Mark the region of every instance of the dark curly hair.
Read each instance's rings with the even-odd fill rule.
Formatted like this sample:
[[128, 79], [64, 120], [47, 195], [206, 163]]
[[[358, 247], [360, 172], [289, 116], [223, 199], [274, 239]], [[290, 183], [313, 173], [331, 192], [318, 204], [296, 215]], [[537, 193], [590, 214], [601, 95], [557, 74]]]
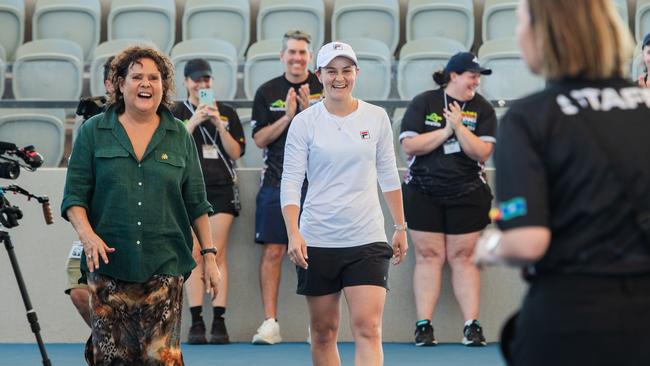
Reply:
[[158, 113], [163, 106], [169, 109], [173, 106], [173, 100], [171, 96], [175, 94], [174, 71], [174, 67], [169, 58], [152, 48], [144, 46], [133, 46], [124, 50], [115, 57], [110, 65], [109, 79], [115, 91], [109, 97], [108, 104], [115, 107], [118, 114], [124, 113], [125, 108], [124, 97], [119, 87], [120, 81], [126, 79], [129, 68], [134, 64], [140, 63], [140, 59], [149, 59], [153, 61], [161, 74], [162, 88], [163, 93], [161, 103], [158, 109]]

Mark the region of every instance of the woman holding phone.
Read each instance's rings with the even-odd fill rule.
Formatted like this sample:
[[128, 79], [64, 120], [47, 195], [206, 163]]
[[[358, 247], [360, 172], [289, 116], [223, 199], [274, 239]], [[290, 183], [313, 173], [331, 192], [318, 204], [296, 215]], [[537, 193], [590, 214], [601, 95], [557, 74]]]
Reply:
[[[233, 163], [245, 153], [245, 142], [243, 129], [236, 111], [228, 105], [215, 101], [212, 86], [213, 79], [210, 65], [205, 59], [192, 59], [187, 62], [184, 71], [184, 84], [188, 92], [188, 100], [174, 104], [173, 115], [183, 121], [195, 140], [203, 173], [208, 200], [214, 209], [214, 213], [210, 218], [213, 245], [218, 249], [216, 259], [222, 272], [222, 280], [219, 285], [218, 295], [212, 300], [213, 318], [209, 342], [215, 344], [225, 344], [230, 342], [223, 317], [226, 309], [228, 290], [228, 273], [226, 259], [226, 247], [230, 230], [234, 217], [238, 216], [239, 200], [235, 185], [236, 177]], [[187, 296], [192, 318], [188, 339], [189, 344], [207, 344], [205, 325], [202, 316], [202, 307], [205, 290], [201, 279], [202, 273], [200, 268], [194, 270], [186, 283]], [[195, 238], [192, 254], [198, 263], [202, 260]]]

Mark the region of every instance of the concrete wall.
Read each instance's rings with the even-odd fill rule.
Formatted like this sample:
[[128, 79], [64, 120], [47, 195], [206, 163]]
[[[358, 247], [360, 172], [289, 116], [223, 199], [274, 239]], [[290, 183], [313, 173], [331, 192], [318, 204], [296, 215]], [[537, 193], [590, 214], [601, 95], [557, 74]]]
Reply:
[[[88, 336], [88, 329], [65, 294], [66, 275], [64, 267], [71, 243], [76, 237], [71, 225], [60, 217], [59, 209], [65, 177], [66, 169], [41, 169], [34, 173], [23, 172], [17, 181], [0, 180], [0, 185], [17, 184], [37, 195], [49, 195], [56, 222], [49, 227], [44, 224], [39, 203], [8, 193], [8, 199], [23, 210], [24, 216], [17, 228], [9, 229], [33, 306], [38, 315], [45, 342], [83, 342]], [[233, 341], [249, 342], [263, 318], [258, 281], [258, 266], [261, 250], [253, 241], [254, 231], [254, 205], [260, 174], [258, 169], [240, 169], [243, 208], [240, 217], [235, 220], [228, 251], [230, 270], [230, 296], [227, 313], [227, 325]], [[525, 286], [514, 269], [488, 269], [482, 277], [481, 318], [488, 341], [497, 341], [500, 327], [508, 315], [518, 307]], [[385, 341], [412, 342], [413, 327], [416, 319], [413, 300], [412, 279], [414, 255], [411, 247], [406, 263], [390, 269], [390, 289], [384, 314], [384, 337]], [[20, 294], [5, 250], [0, 250], [0, 342], [34, 342], [34, 337], [29, 328]], [[294, 267], [286, 259], [283, 268], [280, 296], [279, 317], [285, 341], [304, 341], [307, 334], [307, 308], [303, 297], [295, 294], [296, 278]], [[463, 320], [451, 290], [449, 271], [445, 269], [442, 294], [435, 318], [436, 336], [442, 342], [460, 342]], [[344, 311], [340, 339], [351, 340], [346, 311]], [[189, 327], [189, 312], [186, 306], [183, 316], [183, 338]], [[387, 233], [393, 231], [390, 216], [384, 206]], [[206, 308], [207, 321], [212, 313]]]

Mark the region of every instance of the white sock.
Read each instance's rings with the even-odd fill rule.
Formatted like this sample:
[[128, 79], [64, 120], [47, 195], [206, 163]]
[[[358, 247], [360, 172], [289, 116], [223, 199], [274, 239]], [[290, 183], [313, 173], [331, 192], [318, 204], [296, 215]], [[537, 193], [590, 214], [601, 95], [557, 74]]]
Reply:
[[469, 319], [471, 320], [467, 320], [464, 324], [466, 326], [468, 326], [477, 319]]

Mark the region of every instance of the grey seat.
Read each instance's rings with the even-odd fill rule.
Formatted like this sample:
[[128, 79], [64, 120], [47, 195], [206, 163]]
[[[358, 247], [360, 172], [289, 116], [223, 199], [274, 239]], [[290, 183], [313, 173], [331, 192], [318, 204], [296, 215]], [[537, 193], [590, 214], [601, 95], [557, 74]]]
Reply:
[[103, 81], [103, 66], [108, 58], [116, 55], [130, 46], [141, 45], [149, 47], [157, 48], [155, 44], [147, 41], [135, 39], [115, 39], [117, 40], [107, 41], [102, 43], [95, 48], [90, 65], [90, 89], [93, 96], [105, 95], [105, 89]]
[[81, 47], [74, 41], [54, 39], [44, 39], [25, 43], [16, 50], [16, 57], [13, 67], [13, 73], [12, 86], [15, 99], [66, 100], [75, 100], [81, 97], [83, 77], [83, 53]]
[[212, 38], [224, 40], [229, 42], [236, 48], [238, 59], [242, 59], [250, 41], [250, 5], [248, 0], [187, 0], [182, 20], [182, 37], [183, 41], [198, 38]]
[[409, 0], [406, 17], [406, 39], [407, 43], [418, 39], [435, 37], [452, 39], [457, 41], [464, 45], [466, 49], [471, 49], [474, 39], [474, 13], [472, 0]]
[[397, 167], [400, 168], [404, 168], [408, 167], [408, 157], [404, 151], [403, 151], [399, 137], [400, 133], [403, 115], [403, 110], [402, 113], [398, 115], [397, 113], [393, 116], [392, 123], [393, 141], [396, 159]]
[[25, 25], [25, 7], [24, 0], [0, 0], [0, 45], [5, 49], [6, 55], [5, 61], [13, 61], [15, 57], [15, 53], [17, 49], [24, 41]]
[[650, 0], [637, 0], [635, 15], [635, 37], [637, 42], [642, 42], [643, 38], [646, 34], [650, 33]]
[[208, 61], [212, 69], [213, 81], [212, 86], [217, 100], [230, 100], [234, 99], [237, 91], [237, 52], [232, 44], [224, 40], [220, 40], [206, 38], [202, 39], [195, 39], [184, 41], [173, 47], [171, 54], [171, 59], [175, 66], [176, 92], [176, 100], [185, 100], [187, 97], [187, 90], [183, 87], [184, 73], [184, 68], [188, 60], [196, 58], [202, 58]]
[[4, 49], [0, 44], [0, 99], [2, 99], [4, 94], [5, 82], [5, 78], [6, 58], [6, 54]]
[[33, 145], [36, 149], [44, 158], [44, 167], [58, 167], [63, 156], [65, 136], [64, 117], [64, 110], [56, 110], [32, 109], [31, 110], [5, 109], [0, 112], [0, 136], [2, 136], [2, 140], [10, 141], [21, 147], [29, 145]]
[[176, 7], [174, 0], [112, 0], [111, 7], [107, 19], [107, 36], [108, 40], [120, 39], [124, 38], [148, 40], [156, 44], [159, 50], [168, 54], [175, 42]]
[[613, 0], [615, 3], [616, 8], [624, 23], [626, 27], [629, 27], [628, 5], [628, 4], [627, 0]]
[[92, 52], [99, 42], [101, 17], [99, 0], [37, 0], [32, 20], [32, 36], [34, 40], [41, 39], [65, 39], [77, 42], [82, 48], [84, 55], [84, 60], [88, 60], [92, 57]]
[[645, 73], [646, 71], [645, 63], [644, 63], [642, 51], [642, 46], [641, 41], [635, 48], [634, 56], [630, 63], [630, 73], [632, 82], [636, 84], [639, 76]]
[[418, 94], [427, 90], [434, 89], [436, 86], [432, 78], [433, 73], [438, 70], [444, 68], [448, 60], [456, 53], [466, 50], [465, 46], [453, 39], [439, 38], [421, 38], [407, 43], [401, 48], [399, 58], [397, 69], [397, 88], [400, 99], [409, 100]]
[[502, 38], [507, 38], [514, 37], [517, 20], [516, 19], [516, 8], [519, 0], [485, 0], [484, 7], [484, 11], [482, 19], [482, 41], [485, 42], [491, 40]]
[[392, 54], [388, 48], [383, 42], [373, 39], [354, 38], [341, 41], [349, 44], [354, 50], [358, 60], [360, 72], [355, 83], [353, 91], [353, 95], [358, 98], [366, 100], [379, 100], [388, 98], [391, 90], [391, 76]]
[[244, 66], [244, 91], [247, 99], [253, 99], [256, 91], [260, 86], [267, 81], [280, 75], [284, 72], [283, 66], [279, 58], [282, 45], [282, 39], [271, 39], [259, 41], [250, 46]]
[[501, 38], [484, 43], [479, 50], [478, 56], [483, 67], [491, 68], [493, 71], [492, 75], [487, 75], [481, 76], [480, 92], [486, 98], [490, 100], [510, 100], [517, 99], [529, 94], [543, 89], [545, 85], [544, 79], [536, 75], [532, 74], [522, 59], [521, 53], [514, 38]]
[[299, 1], [291, 0], [261, 0], [259, 4], [256, 27], [257, 31], [257, 40], [280, 38], [289, 30], [300, 30], [309, 34], [312, 39], [312, 45], [314, 52], [318, 50], [324, 41], [325, 35], [325, 9], [323, 0], [303, 0]]
[[392, 54], [395, 52], [399, 39], [399, 4], [398, 0], [336, 0], [331, 18], [331, 40], [338, 40], [356, 38], [365, 38], [378, 40], [386, 44]]

